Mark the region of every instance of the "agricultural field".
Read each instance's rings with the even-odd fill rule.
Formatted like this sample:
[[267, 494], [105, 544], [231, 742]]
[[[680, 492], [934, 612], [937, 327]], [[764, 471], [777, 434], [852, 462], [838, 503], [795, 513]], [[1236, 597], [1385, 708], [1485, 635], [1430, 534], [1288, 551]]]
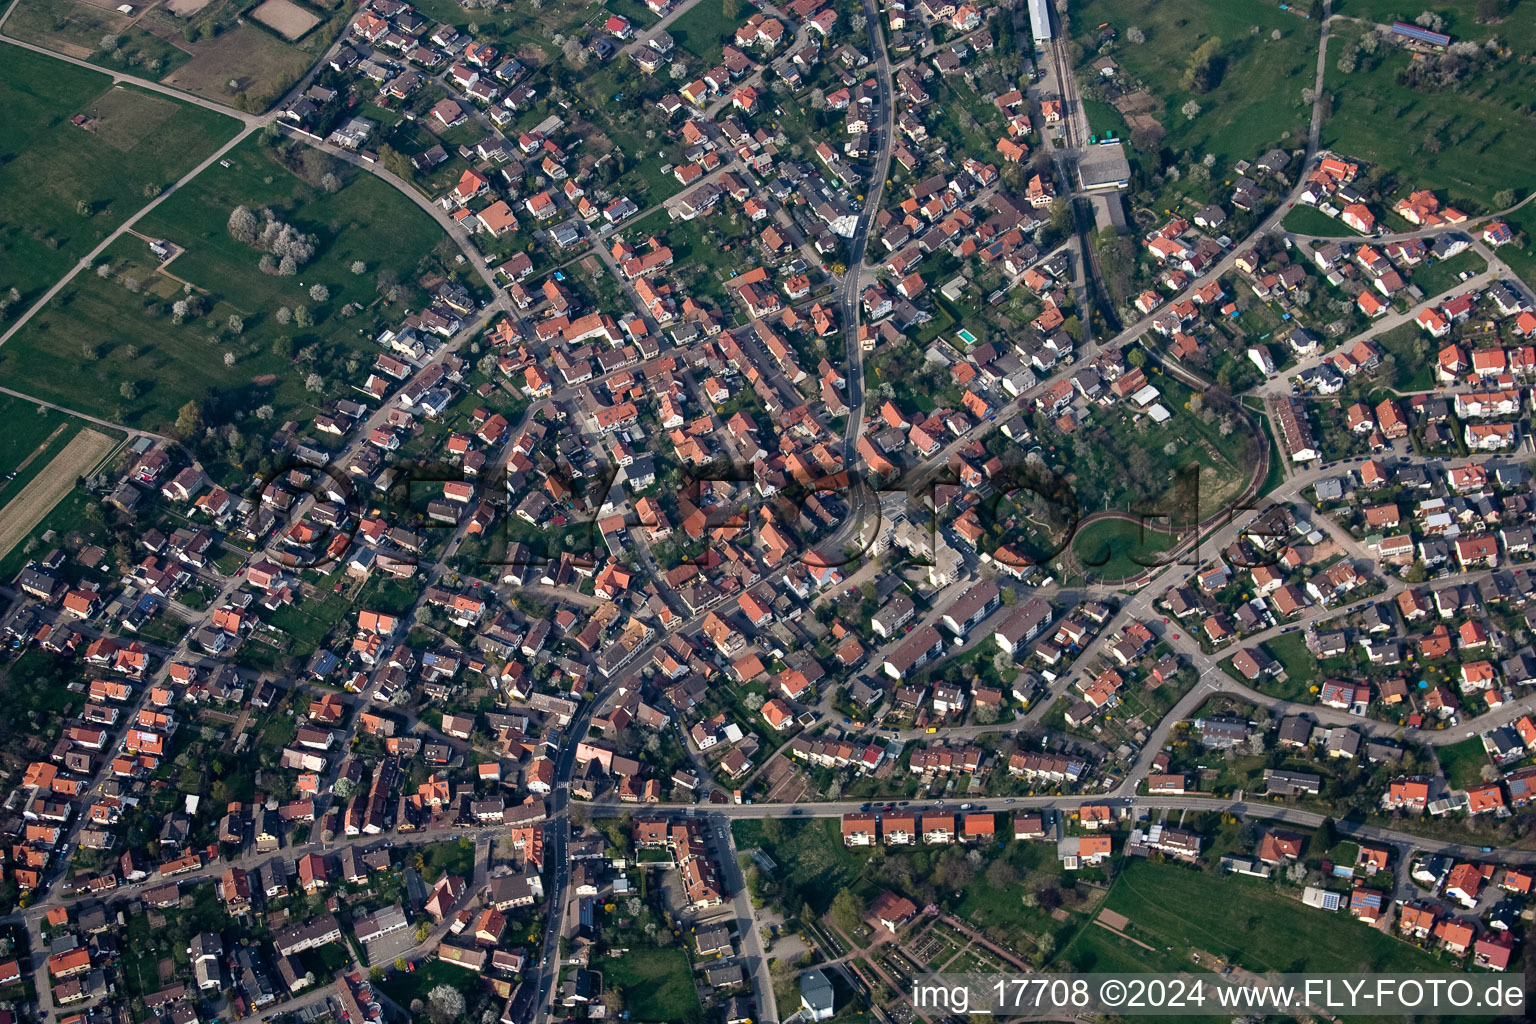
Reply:
[[6, 423], [6, 430], [0, 437], [0, 478], [4, 479], [0, 491], [0, 505], [27, 483], [74, 435], [82, 424], [64, 413], [38, 405], [26, 399], [10, 395], [0, 395], [0, 422]]
[[[1094, 0], [1073, 8], [1071, 18], [1076, 40], [1083, 45], [1085, 63], [1096, 58], [1097, 25], [1106, 24], [1118, 32], [1118, 42], [1110, 53], [1122, 69], [1121, 78], [1142, 82], [1161, 107], [1153, 112], [1164, 132], [1161, 147], [1171, 152], [1213, 153], [1220, 165], [1253, 158], [1275, 145], [1292, 147], [1304, 144], [1311, 109], [1302, 101], [1302, 90], [1314, 84], [1318, 33], [1316, 24], [1267, 4], [1235, 4], [1214, 0]], [[1212, 38], [1218, 39], [1216, 82], [1204, 91], [1192, 92], [1181, 80], [1192, 51]], [[1133, 44], [1128, 37], [1130, 28], [1139, 29], [1146, 42]], [[1193, 99], [1201, 111], [1189, 118], [1182, 110]]]
[[73, 488], [77, 479], [91, 471], [116, 445], [118, 439], [88, 428], [79, 432], [55, 455], [49, 459], [36, 476], [0, 508], [0, 558], [4, 558], [25, 539], [48, 514]]
[[191, 53], [184, 39], [167, 38], [147, 30], [142, 19], [124, 15], [115, 10], [118, 5], [99, 0], [20, 0], [5, 21], [5, 32], [15, 38], [40, 45], [67, 56], [90, 61], [104, 67], [155, 79], [190, 59]]
[[[239, 129], [236, 120], [131, 87], [114, 87], [109, 76], [0, 43], [0, 106], [7, 111], [7, 130], [0, 134], [0, 305], [0, 326], [17, 316], [49, 286], [161, 189], [177, 180]], [[77, 114], [90, 119], [83, 128], [70, 122]], [[15, 287], [18, 300], [4, 300], [3, 293]]]
[[1536, 86], [1536, 67], [1507, 56], [1489, 58], [1472, 68], [1458, 84], [1433, 91], [1401, 85], [1399, 77], [1413, 58], [1407, 51], [1383, 45], [1375, 55], [1360, 57], [1354, 72], [1341, 71], [1338, 56], [1354, 46], [1364, 32], [1357, 25], [1335, 25], [1326, 73], [1325, 87], [1336, 97], [1331, 115], [1323, 123], [1321, 143], [1396, 175], [1400, 187], [1434, 188], [1472, 213], [1492, 209], [1495, 194], [1505, 189], [1524, 189], [1529, 179], [1528, 115], [1521, 108]]
[[[1109, 961], [1088, 965], [1078, 958], [1102, 945], [1102, 938], [1084, 948], [1069, 947], [1063, 956], [1081, 970], [1162, 970], [1171, 966], [1165, 950], [1173, 951], [1177, 960], [1185, 961], [1184, 953], [1196, 950], [1227, 958], [1254, 972], [1327, 970], [1424, 972], [1436, 969], [1440, 961], [1391, 935], [1383, 934], [1342, 915], [1329, 915], [1305, 906], [1281, 892], [1269, 881], [1201, 872], [1174, 865], [1131, 860], [1120, 871], [1105, 906], [1130, 919], [1124, 933], [1155, 948], [1148, 950], [1125, 943]], [[1211, 906], [1241, 908], [1229, 913], [1209, 914]]]
[[[443, 235], [436, 224], [391, 187], [371, 175], [342, 173], [343, 187], [333, 195], [314, 187], [282, 163], [282, 154], [251, 138], [229, 153], [228, 166], [214, 165], [168, 200], [105, 253], [106, 272], [82, 273], [0, 351], [0, 371], [28, 382], [39, 397], [116, 421], [159, 431], [168, 429], [184, 402], [217, 394], [222, 405], [245, 416], [265, 402], [286, 414], [314, 415], [316, 395], [304, 387], [310, 372], [337, 386], [350, 372], [347, 361], [371, 344], [372, 328], [398, 314], [415, 293], [410, 283]], [[229, 236], [226, 225], [235, 206], [272, 209], [279, 218], [318, 239], [314, 259], [293, 276], [270, 275], [258, 270], [259, 251]], [[163, 238], [186, 250], [161, 267], [147, 250], [147, 238]], [[176, 324], [172, 305], [191, 289], [204, 312]], [[396, 305], [384, 303], [377, 287], [380, 272], [395, 277], [402, 285]], [[314, 300], [310, 290], [318, 284], [330, 292], [326, 300]], [[348, 319], [340, 311], [355, 302], [364, 312]], [[354, 262], [363, 263], [366, 273], [353, 273]], [[312, 356], [296, 367], [296, 353]], [[284, 308], [295, 316], [283, 324]]]
[[278, 100], [307, 70], [315, 59], [313, 55], [291, 45], [271, 33], [253, 25], [242, 25], [201, 46], [197, 55], [163, 78], [164, 84], [247, 110], [262, 111]]
[[230, 106], [257, 112], [267, 109], [300, 78], [342, 30], [347, 12], [289, 0], [270, 0], [262, 17], [245, 21], [249, 0], [187, 0], [149, 7], [127, 17], [104, 0], [22, 0], [5, 27], [18, 38], [109, 68], [149, 78]]

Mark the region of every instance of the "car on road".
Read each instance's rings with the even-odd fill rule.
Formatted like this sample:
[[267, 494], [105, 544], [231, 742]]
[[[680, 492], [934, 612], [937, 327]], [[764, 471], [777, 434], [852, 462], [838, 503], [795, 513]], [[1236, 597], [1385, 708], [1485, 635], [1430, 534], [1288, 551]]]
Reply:
[[800, 815], [804, 812], [802, 808], [796, 807], [791, 810], [791, 815]]

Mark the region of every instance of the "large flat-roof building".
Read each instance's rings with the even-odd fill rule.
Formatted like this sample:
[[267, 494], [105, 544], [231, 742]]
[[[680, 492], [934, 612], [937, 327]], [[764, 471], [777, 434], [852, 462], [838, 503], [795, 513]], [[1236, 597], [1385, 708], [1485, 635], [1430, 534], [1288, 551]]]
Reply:
[[1127, 188], [1129, 184], [1130, 168], [1122, 143], [1118, 140], [1084, 147], [1076, 168], [1081, 189], [1086, 192], [1107, 191]]
[[1050, 41], [1052, 37], [1050, 18], [1050, 8], [1048, 0], [1028, 0], [1028, 10], [1034, 39], [1037, 45], [1041, 45]]

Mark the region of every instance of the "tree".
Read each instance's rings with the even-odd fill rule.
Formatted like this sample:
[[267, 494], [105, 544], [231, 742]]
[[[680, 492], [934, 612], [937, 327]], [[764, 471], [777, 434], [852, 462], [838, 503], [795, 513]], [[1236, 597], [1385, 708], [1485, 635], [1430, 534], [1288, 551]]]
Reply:
[[1219, 37], [1212, 37], [1195, 49], [1190, 58], [1181, 81], [1182, 87], [1191, 92], [1198, 93], [1209, 92], [1220, 80], [1224, 66], [1224, 61], [1220, 54], [1222, 42]]
[[260, 225], [255, 215], [247, 206], [239, 205], [231, 212], [227, 226], [229, 234], [238, 241], [248, 245], [254, 245], [257, 239]]
[[236, 363], [237, 357], [234, 351], [230, 350], [226, 350], [223, 356], [223, 362], [226, 368], [232, 368]]
[[120, 385], [119, 392], [121, 397], [126, 400], [131, 401], [138, 397], [138, 389], [135, 383], [131, 382], [124, 382]]
[[736, 21], [740, 15], [740, 7], [739, 0], [722, 0], [722, 15], [728, 21]]
[[1144, 368], [1147, 358], [1145, 351], [1142, 348], [1138, 347], [1132, 349], [1127, 355], [1127, 363], [1134, 368]]
[[310, 287], [309, 294], [311, 299], [317, 302], [324, 302], [328, 300], [330, 296], [329, 288], [326, 285], [318, 283]]
[[464, 995], [452, 986], [446, 984], [437, 986], [428, 993], [426, 1011], [433, 1024], [451, 1024], [463, 1017], [466, 1010]]
[[179, 411], [175, 426], [176, 433], [184, 440], [189, 440], [202, 434], [204, 427], [204, 421], [200, 402], [193, 400], [184, 404]]
[[1192, 120], [1200, 114], [1202, 109], [1199, 103], [1192, 99], [1184, 104], [1181, 108], [1181, 112], [1187, 119]]
[[319, 393], [324, 391], [325, 386], [323, 378], [318, 373], [312, 373], [307, 376], [305, 386], [307, 390], [313, 393]]
[[231, 314], [227, 322], [228, 327], [231, 332], [236, 335], [242, 334], [245, 326], [243, 318], [236, 314]]
[[275, 312], [275, 318], [278, 323], [286, 325], [292, 321], [292, 311], [286, 306], [282, 306]]
[[1140, 27], [1132, 26], [1126, 30], [1126, 39], [1131, 43], [1135, 45], [1140, 45], [1146, 43], [1146, 35]]
[[297, 327], [304, 328], [312, 327], [314, 324], [314, 319], [307, 306], [301, 305], [296, 307], [293, 312], [294, 323]]
[[830, 906], [830, 914], [834, 923], [845, 933], [850, 933], [858, 929], [862, 924], [866, 910], [861, 899], [849, 888], [840, 889]]
[[340, 191], [342, 184], [340, 179], [335, 173], [327, 172], [320, 177], [320, 186], [322, 190], [328, 194], [334, 194]]
[[355, 275], [361, 275], [365, 273], [367, 269], [366, 263], [361, 260], [355, 260], [350, 266], [351, 272]]
[[1493, 197], [1493, 204], [1496, 209], [1504, 209], [1513, 205], [1516, 201], [1516, 192], [1512, 189], [1504, 189], [1495, 193]]

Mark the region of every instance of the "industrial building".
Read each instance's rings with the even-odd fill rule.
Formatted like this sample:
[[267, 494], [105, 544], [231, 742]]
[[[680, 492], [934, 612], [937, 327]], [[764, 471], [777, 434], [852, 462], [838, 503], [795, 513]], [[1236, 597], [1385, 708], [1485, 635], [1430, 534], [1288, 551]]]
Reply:
[[1051, 41], [1052, 35], [1051, 29], [1049, 0], [1028, 0], [1028, 9], [1034, 40], [1038, 48]]

